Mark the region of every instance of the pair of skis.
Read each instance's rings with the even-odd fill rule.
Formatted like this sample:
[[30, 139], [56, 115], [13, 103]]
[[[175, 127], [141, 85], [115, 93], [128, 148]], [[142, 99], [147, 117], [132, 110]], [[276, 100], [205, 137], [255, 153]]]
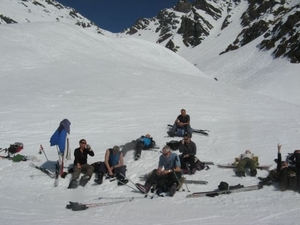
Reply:
[[224, 194], [228, 194], [242, 192], [256, 190], [262, 189], [263, 187], [263, 186], [259, 184], [257, 185], [247, 186], [245, 187], [240, 185], [236, 185], [239, 187], [235, 188], [234, 187], [230, 189], [230, 188], [226, 190], [218, 190], [202, 192], [197, 192], [187, 195], [186, 198], [206, 197], [213, 197], [218, 196]]
[[[209, 130], [203, 129], [205, 130], [201, 129], [193, 129], [193, 133], [195, 133], [200, 134], [205, 136], [209, 136], [208, 132], [211, 132]], [[172, 128], [173, 126], [174, 125], [168, 124], [167, 125], [167, 126]]]
[[70, 201], [66, 206], [67, 209], [71, 209], [73, 211], [78, 211], [85, 210], [89, 208], [91, 208], [105, 206], [116, 204], [127, 202], [130, 202], [134, 200], [134, 198], [132, 197], [127, 197], [129, 198], [125, 198], [115, 201], [104, 202], [96, 203], [85, 203], [72, 202]]
[[[220, 168], [233, 168], [233, 169], [237, 167], [237, 165], [229, 163], [227, 164], [218, 164], [217, 166]], [[258, 169], [265, 170], [269, 170], [271, 166], [272, 165], [262, 165], [255, 167]]]

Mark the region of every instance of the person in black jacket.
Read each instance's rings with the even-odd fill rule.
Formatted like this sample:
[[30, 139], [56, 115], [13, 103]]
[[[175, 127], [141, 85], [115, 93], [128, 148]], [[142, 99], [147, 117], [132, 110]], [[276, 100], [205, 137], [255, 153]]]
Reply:
[[179, 152], [183, 154], [180, 155], [181, 168], [183, 169], [187, 169], [190, 175], [196, 172], [196, 166], [195, 157], [197, 152], [197, 148], [196, 145], [191, 139], [190, 135], [187, 132], [185, 135], [184, 133], [183, 139], [180, 146], [179, 147]]
[[[171, 129], [167, 132], [169, 136], [173, 137], [176, 136], [180, 136], [182, 137], [184, 133], [187, 133], [192, 137], [193, 130], [190, 125], [190, 116], [187, 114], [185, 109], [181, 109], [181, 114], [176, 118], [174, 123]], [[177, 131], [179, 130], [183, 132], [182, 135], [181, 133]]]
[[297, 177], [296, 168], [294, 167], [289, 166], [288, 162], [284, 161], [282, 161], [281, 153], [281, 149], [282, 145], [278, 143], [278, 147], [277, 145], [278, 150], [277, 167], [277, 171], [279, 175], [279, 187], [281, 191], [290, 190], [298, 191], [297, 184]]
[[94, 153], [90, 146], [91, 145], [88, 145], [85, 139], [81, 139], [79, 142], [80, 147], [75, 149], [74, 154], [75, 159], [74, 160], [73, 171], [72, 178], [70, 184], [68, 188], [76, 188], [78, 185], [78, 179], [81, 173], [84, 173], [80, 180], [79, 185], [83, 186], [87, 185], [86, 184], [90, 179], [94, 171], [94, 167], [88, 164], [87, 161], [88, 155], [93, 156], [94, 156]]

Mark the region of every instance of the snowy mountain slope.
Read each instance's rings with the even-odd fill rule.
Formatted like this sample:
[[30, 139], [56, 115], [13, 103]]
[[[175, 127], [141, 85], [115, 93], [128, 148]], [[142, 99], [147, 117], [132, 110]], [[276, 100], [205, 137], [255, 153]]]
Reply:
[[[133, 27], [123, 33], [137, 38], [155, 42], [173, 50], [193, 64], [203, 72], [220, 81], [237, 86], [243, 89], [293, 103], [299, 104], [299, 93], [298, 89], [299, 79], [299, 64], [286, 63], [288, 57], [290, 62], [296, 62], [295, 57], [299, 59], [299, 2], [290, 0], [285, 1], [193, 1], [178, 1], [174, 8], [162, 10], [155, 18], [139, 20]], [[274, 57], [286, 56], [273, 61]], [[196, 27], [201, 27], [198, 33]], [[186, 29], [186, 33], [179, 32]]]
[[[207, 37], [229, 33], [234, 35], [234, 39], [228, 44], [224, 42], [222, 51], [218, 51], [217, 54], [223, 54], [230, 51], [234, 51], [260, 37], [264, 37], [256, 47], [261, 50], [270, 50], [272, 55], [276, 58], [283, 57], [287, 58], [293, 63], [299, 63], [299, 26], [300, 22], [299, 15], [299, 0], [270, 1], [224, 0], [196, 0], [192, 1], [186, 0], [179, 0], [177, 4], [171, 9], [165, 9], [160, 11], [156, 17], [148, 19], [144, 18], [137, 21], [135, 25], [123, 31], [123, 34], [154, 41], [180, 54], [181, 50], [190, 49], [201, 44]], [[235, 31], [238, 33], [231, 33], [232, 29], [228, 29], [232, 23], [238, 23], [239, 25]]]
[[78, 12], [74, 9], [64, 6], [57, 1], [53, 0], [2, 0], [0, 3], [0, 24], [28, 23], [35, 22], [40, 22], [53, 21], [67, 23], [76, 25], [100, 34], [104, 34], [109, 36], [112, 35], [111, 33], [98, 27], [91, 21], [84, 17]]
[[[299, 104], [298, 74], [299, 64], [286, 63], [286, 57], [282, 59], [273, 61], [273, 53], [277, 55], [285, 49], [287, 53], [292, 51], [297, 58], [299, 38], [299, 21], [297, 20], [299, 11], [299, 2], [294, 0], [278, 1], [265, 1], [261, 4], [256, 1], [235, 1], [231, 0], [207, 1], [180, 1], [171, 9], [164, 9], [154, 18], [140, 20], [124, 33], [114, 34], [97, 27], [90, 21], [82, 16], [75, 10], [64, 6], [58, 2], [50, 0], [33, 0], [16, 1], [2, 0], [0, 4], [0, 24], [38, 22], [52, 21], [78, 25], [97, 34], [104, 34], [108, 37], [132, 37], [149, 41], [156, 44], [166, 46], [171, 49], [175, 48], [178, 54], [193, 64], [201, 71], [211, 77], [246, 90], [293, 103]], [[276, 71], [282, 71], [276, 76]], [[227, 48], [231, 50], [224, 53]], [[280, 52], [273, 49], [281, 49]], [[267, 57], [268, 63], [264, 63]], [[287, 57], [291, 58], [290, 52]], [[238, 68], [234, 65], [238, 63]]]
[[[1, 147], [6, 147], [16, 141], [24, 142], [25, 148], [21, 153], [38, 157], [36, 164], [47, 166], [52, 170], [57, 156], [55, 147], [49, 147], [49, 139], [62, 119], [67, 118], [72, 122], [70, 139], [72, 150], [77, 147], [79, 138], [85, 138], [95, 151], [95, 157], [89, 159], [89, 163], [103, 160], [106, 149], [116, 144], [123, 144], [136, 138], [145, 133], [150, 133], [160, 147], [171, 138], [166, 138], [166, 123], [172, 123], [182, 107], [191, 115], [192, 127], [210, 130], [210, 137], [193, 135], [193, 140], [198, 146], [197, 156], [203, 160], [211, 160], [217, 163], [231, 162], [234, 158], [247, 149], [251, 149], [260, 159], [261, 164], [273, 164], [277, 142], [283, 143], [283, 155], [299, 147], [299, 106], [250, 92], [214, 80], [177, 55], [158, 45], [144, 41], [126, 38], [112, 38], [96, 34], [69, 24], [53, 22], [36, 22], [0, 26], [0, 50], [3, 54], [0, 61], [0, 93]], [[222, 196], [214, 198], [186, 199], [187, 187], [185, 192], [179, 192], [173, 197], [145, 199], [128, 187], [120, 187], [106, 180], [101, 186], [94, 186], [92, 181], [86, 187], [73, 190], [67, 189], [70, 177], [62, 179], [58, 187], [53, 187], [53, 180], [39, 171], [29, 166], [29, 162], [14, 163], [7, 160], [1, 160], [0, 168], [1, 224], [80, 224], [84, 223], [97, 224], [157, 224], [183, 223], [196, 224], [202, 222], [209, 224], [239, 224], [242, 219], [247, 224], [297, 224], [297, 216], [299, 194], [289, 191], [281, 193], [271, 186], [258, 191]], [[191, 192], [215, 189], [221, 180], [233, 185], [240, 183], [244, 185], [255, 184], [259, 181], [255, 177], [238, 178], [233, 176], [233, 171], [212, 166], [211, 169], [198, 172], [189, 178], [209, 181], [208, 185], [188, 185]], [[128, 167], [127, 175], [134, 182], [139, 182], [139, 176], [157, 167], [159, 152], [144, 151], [140, 160], [134, 161], [131, 151], [126, 154], [125, 162]], [[101, 196], [109, 197], [128, 196], [138, 197], [132, 202], [90, 209], [80, 212], [73, 212], [64, 208], [69, 201], [87, 202], [102, 202], [114, 200], [96, 200]], [[37, 154], [40, 144], [44, 145], [50, 162], [46, 162], [45, 156]], [[258, 176], [267, 176], [267, 171], [258, 171]], [[283, 204], [278, 204], [278, 199], [289, 204], [288, 208]]]

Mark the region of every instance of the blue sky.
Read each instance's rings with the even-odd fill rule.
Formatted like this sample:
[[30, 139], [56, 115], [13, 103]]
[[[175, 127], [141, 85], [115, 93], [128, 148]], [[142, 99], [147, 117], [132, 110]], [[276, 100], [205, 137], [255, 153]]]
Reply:
[[170, 8], [176, 5], [179, 0], [57, 0], [61, 3], [66, 6], [71, 7], [75, 9], [81, 14], [92, 21], [96, 24], [101, 28], [115, 33], [120, 32], [124, 29], [131, 27], [135, 23], [137, 19], [144, 18], [150, 18], [156, 16], [159, 12], [161, 10], [165, 8]]

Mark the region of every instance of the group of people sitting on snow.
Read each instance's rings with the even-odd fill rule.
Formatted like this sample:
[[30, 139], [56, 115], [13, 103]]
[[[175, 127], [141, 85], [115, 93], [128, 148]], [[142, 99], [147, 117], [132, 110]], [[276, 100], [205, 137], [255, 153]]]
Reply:
[[[183, 181], [181, 177], [184, 171], [189, 174], [193, 174], [198, 168], [196, 162], [200, 160], [196, 157], [197, 149], [196, 145], [191, 139], [193, 130], [190, 125], [190, 117], [183, 108], [180, 115], [176, 119], [173, 126], [167, 133], [171, 136], [183, 136], [183, 138], [178, 144], [180, 155], [176, 154], [168, 145], [164, 146], [162, 150], [162, 154], [159, 158], [158, 168], [153, 170], [149, 175], [144, 185], [137, 183], [135, 187], [143, 193], [148, 193], [151, 188], [157, 190], [157, 192], [169, 192], [172, 197], [181, 186]], [[115, 146], [106, 150], [104, 162], [97, 162], [90, 165], [87, 162], [87, 155], [94, 156], [94, 152], [84, 138], [79, 141], [79, 148], [75, 149], [74, 153], [75, 159], [74, 158], [73, 172], [69, 188], [76, 188], [78, 185], [85, 186], [95, 171], [97, 179], [94, 181], [101, 185], [104, 177], [118, 180], [118, 185], [124, 185], [128, 183], [126, 176], [126, 165], [124, 165], [124, 157], [128, 149], [124, 145], [121, 152], [119, 146]], [[280, 154], [281, 145], [278, 144], [278, 150], [277, 169], [271, 172], [267, 178], [261, 178], [261, 184], [267, 184], [275, 180], [279, 182], [280, 190], [284, 191], [288, 189], [298, 191], [300, 190], [300, 150], [296, 150], [290, 158], [294, 165], [292, 166], [281, 160], [281, 152]], [[237, 176], [245, 176], [245, 168], [250, 168], [250, 175], [255, 177], [257, 174], [257, 158], [248, 149], [239, 157], [235, 172]], [[150, 134], [146, 134], [131, 142], [129, 148], [135, 148], [134, 160], [138, 160], [141, 156], [142, 150], [146, 150], [155, 147], [155, 142]], [[79, 177], [82, 172], [84, 174], [78, 182]]]

